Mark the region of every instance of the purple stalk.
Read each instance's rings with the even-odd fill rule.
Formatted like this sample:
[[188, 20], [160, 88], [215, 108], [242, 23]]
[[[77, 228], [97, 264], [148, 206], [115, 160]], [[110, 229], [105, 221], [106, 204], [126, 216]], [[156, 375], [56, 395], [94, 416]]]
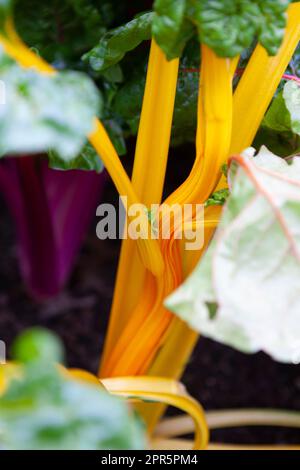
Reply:
[[29, 156], [18, 158], [7, 158], [0, 162], [0, 189], [3, 193], [15, 223], [18, 238], [20, 267], [26, 286], [33, 296], [39, 299], [46, 298], [57, 294], [67, 280], [83, 238], [87, 231], [93, 217], [103, 189], [105, 180], [105, 174], [98, 174], [94, 172], [77, 170], [62, 171], [49, 169], [46, 159]]

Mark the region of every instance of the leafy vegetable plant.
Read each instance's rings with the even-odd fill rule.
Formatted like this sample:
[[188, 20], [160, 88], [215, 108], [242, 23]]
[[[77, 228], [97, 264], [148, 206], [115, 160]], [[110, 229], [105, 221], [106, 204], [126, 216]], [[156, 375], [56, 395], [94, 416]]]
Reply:
[[[19, 14], [13, 21], [13, 3], [3, 0], [0, 6], [0, 41], [5, 55], [2, 61], [3, 78], [8, 87], [8, 108], [3, 110], [0, 126], [2, 153], [49, 152], [49, 164], [64, 169], [79, 168], [99, 170], [100, 158], [120, 194], [128, 197], [128, 204], [162, 204], [170, 143], [177, 144], [195, 139], [195, 159], [189, 177], [163, 201], [169, 205], [200, 204], [204, 205], [204, 244], [197, 252], [189, 253], [175, 237], [178, 227], [175, 220], [169, 239], [164, 239], [159, 228], [156, 238], [127, 239], [123, 241], [112, 309], [99, 374], [103, 383], [112, 393], [155, 402], [135, 404], [151, 436], [167, 404], [178, 406], [193, 417], [196, 427], [194, 448], [207, 447], [208, 433], [202, 410], [174, 381], [180, 376], [196, 342], [199, 331], [249, 352], [263, 349], [279, 360], [291, 361], [298, 350], [297, 308], [298, 238], [298, 158], [286, 162], [263, 148], [256, 158], [242, 154], [248, 146], [265, 144], [282, 157], [291, 155], [299, 149], [299, 94], [296, 57], [300, 34], [300, 3], [286, 0], [266, 1], [219, 0], [213, 1], [179, 0], [155, 0], [152, 11], [148, 2], [128, 13], [123, 5], [114, 11], [113, 2], [65, 1], [56, 28], [48, 30], [50, 7], [37, 5], [40, 21], [35, 35], [26, 32], [26, 21]], [[34, 205], [32, 212], [19, 204], [27, 193], [32, 195], [33, 181], [41, 191], [40, 178], [48, 178], [46, 164], [38, 155], [36, 160], [21, 158], [20, 181], [26, 181], [15, 205], [32, 218], [34, 227], [44, 203], [50, 208], [44, 227], [52, 227], [51, 270], [62, 282], [71, 257], [54, 254], [66, 249], [67, 212], [63, 215], [48, 193], [40, 206]], [[118, 154], [125, 151], [125, 136], [138, 133], [132, 177], [127, 175]], [[56, 376], [46, 377], [58, 392], [58, 404], [65, 390]], [[92, 189], [95, 175], [76, 173]], [[63, 17], [72, 10], [75, 23], [65, 25]], [[5, 176], [3, 180], [11, 201], [15, 196]], [[149, 217], [145, 210], [141, 232], [149, 228]], [[27, 229], [23, 240], [29, 239], [27, 253], [34, 253]], [[82, 209], [93, 206], [94, 197], [89, 193], [90, 206], [82, 199]], [[55, 36], [56, 47], [48, 46], [48, 34]], [[60, 176], [75, 183], [75, 176], [69, 172]], [[80, 44], [74, 32], [79, 26], [83, 38]], [[72, 257], [79, 243], [77, 238], [70, 246]], [[251, 302], [244, 304], [245, 294], [251, 288]], [[290, 315], [284, 326], [283, 312], [288, 306]], [[65, 209], [69, 195], [59, 199]], [[198, 229], [198, 221], [193, 217], [190, 224]], [[275, 289], [281, 301], [272, 297]], [[71, 67], [78, 72], [60, 71]], [[221, 219], [215, 239], [210, 242]], [[80, 235], [75, 223], [70, 225]], [[24, 32], [22, 40], [16, 30]], [[148, 39], [151, 44], [148, 58]]]

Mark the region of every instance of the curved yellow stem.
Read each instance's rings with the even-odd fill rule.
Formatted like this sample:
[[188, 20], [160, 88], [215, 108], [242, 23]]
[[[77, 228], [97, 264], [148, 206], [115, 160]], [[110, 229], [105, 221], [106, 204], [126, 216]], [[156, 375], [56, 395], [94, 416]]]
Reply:
[[194, 424], [195, 440], [194, 439], [193, 449], [201, 450], [207, 447], [209, 435], [204, 413], [202, 407], [192, 398], [188, 394], [183, 385], [173, 380], [154, 377], [126, 377], [122, 378], [118, 378], [102, 379], [101, 381], [105, 388], [111, 393], [115, 395], [133, 399], [163, 403], [178, 408], [188, 414], [191, 418]]
[[[253, 138], [257, 131], [263, 116], [266, 111], [284, 72], [300, 39], [300, 1], [291, 5], [288, 10], [288, 22], [283, 44], [277, 56], [269, 58], [261, 47], [257, 47], [238, 86], [233, 99], [233, 124], [232, 137], [229, 154], [241, 151], [252, 143]], [[148, 374], [172, 376], [179, 379], [196, 342], [198, 337], [196, 333], [192, 331], [182, 322], [176, 318], [172, 322], [164, 343], [149, 370]], [[163, 406], [153, 406], [150, 412], [144, 407], [142, 413], [152, 429], [163, 411]], [[185, 277], [192, 271], [199, 257], [185, 255], [184, 271]], [[217, 188], [220, 189], [226, 186], [226, 179], [222, 177]], [[232, 75], [237, 64], [237, 59], [231, 62], [230, 71]], [[205, 131], [202, 124], [202, 130], [198, 132], [199, 140]], [[176, 350], [177, 362], [171, 360]], [[201, 114], [198, 118], [198, 130], [202, 119]], [[212, 236], [213, 230], [206, 236], [207, 240]], [[199, 143], [200, 150], [203, 144]], [[255, 70], [257, 65], [260, 70]]]

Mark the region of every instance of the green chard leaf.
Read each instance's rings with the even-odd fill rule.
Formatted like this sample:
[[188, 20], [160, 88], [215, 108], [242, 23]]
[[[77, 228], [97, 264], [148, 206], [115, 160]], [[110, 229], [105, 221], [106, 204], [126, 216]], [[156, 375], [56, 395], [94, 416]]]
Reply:
[[0, 151], [1, 155], [12, 154], [38, 153], [51, 150], [55, 150], [66, 161], [71, 160], [78, 154], [85, 143], [87, 135], [92, 131], [94, 118], [101, 110], [101, 97], [93, 82], [84, 74], [77, 72], [61, 72], [51, 76], [41, 75], [32, 70], [22, 69], [13, 63], [1, 69], [1, 79], [5, 87], [5, 105], [0, 106]]
[[187, 42], [194, 34], [195, 30], [193, 25], [186, 17], [187, 0], [156, 0], [154, 4], [155, 11], [156, 13], [153, 19], [152, 32], [154, 37], [165, 53], [168, 59], [170, 60], [177, 57], [180, 57]]
[[14, 349], [17, 358], [25, 362], [20, 365], [21, 371], [20, 376], [11, 380], [6, 391], [0, 397], [0, 450], [102, 450], [106, 449], [115, 450], [137, 450], [145, 447], [143, 426], [123, 401], [109, 394], [100, 385], [71, 378], [52, 362], [61, 356], [62, 345], [59, 340], [46, 330], [34, 329], [23, 333], [22, 337], [16, 341]]
[[200, 41], [212, 48], [221, 57], [233, 57], [239, 54], [246, 48], [250, 47], [256, 38], [266, 49], [270, 55], [275, 55], [282, 41], [286, 22], [286, 10], [291, 0], [179, 0], [175, 1], [165, 0], [156, 0], [154, 7], [156, 14], [153, 21], [153, 33], [158, 43], [169, 58], [179, 56], [188, 40], [193, 33], [193, 25], [197, 28]]
[[83, 60], [89, 63], [90, 67], [96, 72], [102, 72], [113, 66], [122, 60], [126, 53], [134, 49], [142, 42], [151, 38], [151, 28], [153, 16], [153, 13], [149, 12], [138, 16], [128, 23], [106, 33], [100, 40], [100, 41], [94, 48], [84, 55]]
[[239, 54], [246, 48], [250, 47], [256, 37], [270, 55], [275, 55], [282, 41], [286, 22], [286, 10], [291, 0], [203, 0], [200, 2], [196, 0], [190, 0], [190, 11], [191, 19], [197, 22], [201, 42], [205, 43], [215, 51], [219, 56], [226, 57], [233, 57]]
[[[295, 157], [290, 163], [262, 148], [257, 156], [253, 158], [248, 151], [238, 161], [234, 160], [230, 167], [229, 178], [231, 185], [231, 193], [223, 212], [220, 225], [208, 250], [189, 279], [173, 294], [166, 300], [166, 306], [192, 327], [204, 335], [248, 353], [253, 353], [261, 350], [271, 355], [276, 361], [300, 363], [300, 303], [299, 299], [300, 279], [300, 157]], [[212, 314], [211, 307], [215, 303], [217, 307]]]

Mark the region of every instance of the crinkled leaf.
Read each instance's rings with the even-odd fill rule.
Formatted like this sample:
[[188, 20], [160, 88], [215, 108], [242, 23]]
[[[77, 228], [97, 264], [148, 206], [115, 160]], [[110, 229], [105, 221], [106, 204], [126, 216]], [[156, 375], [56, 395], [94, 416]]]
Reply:
[[257, 37], [259, 41], [266, 49], [270, 55], [275, 55], [282, 41], [286, 22], [286, 10], [291, 0], [203, 0], [200, 2], [197, 0], [190, 0], [191, 9], [190, 10], [191, 19], [198, 24], [200, 40], [213, 49], [219, 55], [225, 57], [233, 57], [241, 53], [243, 49], [249, 47], [254, 39]]
[[197, 27], [200, 41], [212, 48], [220, 57], [234, 57], [250, 46], [254, 39], [258, 39], [270, 55], [275, 55], [282, 41], [286, 22], [286, 10], [291, 0], [179, 0], [175, 2], [167, 0], [156, 0], [154, 7], [156, 12], [153, 28], [154, 34], [158, 41], [169, 57], [173, 57], [180, 54], [192, 30], [187, 27], [186, 20]]
[[257, 31], [258, 39], [261, 44], [267, 51], [271, 55], [276, 55], [281, 44], [283, 37], [286, 24], [286, 10], [291, 1], [292, 0], [258, 0], [258, 4], [260, 11], [258, 30]]
[[[176, 313], [192, 327], [204, 335], [249, 353], [263, 350], [277, 360], [285, 362], [300, 362], [300, 302], [299, 298], [300, 280], [300, 158], [296, 156], [291, 164], [269, 152], [265, 147], [255, 158], [247, 156], [236, 158], [231, 165], [229, 177], [232, 187], [231, 194], [223, 212], [220, 226], [213, 241], [204, 257], [192, 275], [166, 302], [167, 307]], [[213, 317], [209, 307], [213, 304], [217, 304], [217, 309]]]
[[179, 0], [175, 1], [171, 0], [156, 0], [154, 4], [155, 14], [153, 19], [152, 32], [154, 37], [169, 59], [180, 57], [187, 42], [193, 35], [195, 31], [193, 24], [185, 17], [188, 0]]
[[285, 86], [283, 91], [283, 95], [286, 107], [290, 115], [291, 127], [292, 131], [300, 136], [300, 88], [299, 84], [291, 81], [285, 84]]
[[84, 55], [84, 60], [88, 62], [93, 70], [97, 72], [101, 72], [116, 64], [121, 60], [122, 60], [126, 53], [136, 48], [143, 41], [151, 38], [151, 29], [153, 13], [149, 12], [138, 16], [128, 23], [108, 32], [103, 36], [98, 44], [90, 51]]
[[41, 75], [31, 70], [20, 69], [16, 64], [2, 70], [1, 79], [5, 85], [6, 104], [0, 107], [0, 154], [34, 153], [51, 150], [55, 150], [66, 160], [72, 159], [79, 153], [85, 142], [86, 136], [92, 131], [94, 116], [100, 112], [101, 102], [99, 92], [93, 83], [86, 75], [76, 72], [63, 72], [50, 76]]

